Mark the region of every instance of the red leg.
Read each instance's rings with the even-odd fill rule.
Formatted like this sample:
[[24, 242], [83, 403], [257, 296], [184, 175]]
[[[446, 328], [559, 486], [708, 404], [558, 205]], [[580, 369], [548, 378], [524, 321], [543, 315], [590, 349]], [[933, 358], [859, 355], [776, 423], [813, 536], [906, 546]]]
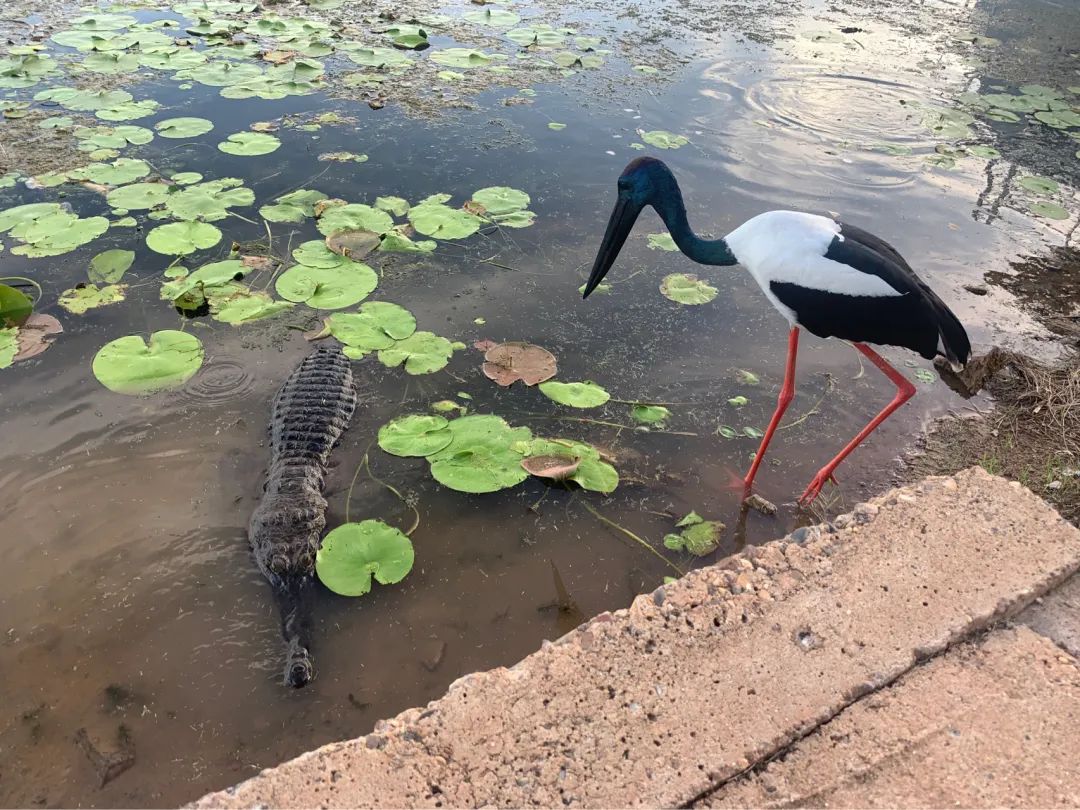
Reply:
[[789, 333], [788, 349], [784, 381], [778, 397], [777, 405], [751, 466], [744, 480], [744, 499], [750, 495], [754, 479], [768, 446], [783, 415], [794, 396], [794, 386], [797, 350], [798, 346], [799, 330], [798, 326], [793, 326]]
[[799, 499], [800, 505], [806, 506], [815, 499], [826, 482], [833, 479], [833, 473], [838, 465], [886, 419], [897, 409], [914, 395], [916, 391], [915, 386], [910, 381], [867, 345], [855, 342], [854, 347], [863, 354], [897, 386], [897, 392], [893, 399], [880, 413], [841, 450], [839, 454], [820, 470]]

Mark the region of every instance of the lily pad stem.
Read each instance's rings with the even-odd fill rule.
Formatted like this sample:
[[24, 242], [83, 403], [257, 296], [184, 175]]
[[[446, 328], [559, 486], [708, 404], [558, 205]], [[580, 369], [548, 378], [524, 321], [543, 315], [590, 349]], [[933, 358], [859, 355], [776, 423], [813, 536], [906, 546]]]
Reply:
[[604, 516], [585, 501], [581, 501], [582, 505], [595, 517], [606, 525], [622, 533], [644, 547], [651, 553], [673, 569], [681, 576], [686, 575], [684, 571], [661, 554], [650, 544], [644, 539], [627, 529]]
[[402, 503], [410, 508], [414, 515], [414, 521], [412, 525], [408, 530], [404, 532], [407, 536], [411, 536], [420, 525], [420, 516], [418, 511], [401, 493], [398, 489], [374, 475], [370, 467], [369, 456], [366, 452], [362, 462], [370, 478], [383, 486], [395, 495]]

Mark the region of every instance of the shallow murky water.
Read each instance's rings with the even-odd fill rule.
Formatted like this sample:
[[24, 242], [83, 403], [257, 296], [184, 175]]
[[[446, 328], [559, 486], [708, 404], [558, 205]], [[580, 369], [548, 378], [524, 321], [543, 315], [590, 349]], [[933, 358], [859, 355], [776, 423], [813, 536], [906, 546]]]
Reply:
[[[267, 465], [266, 420], [272, 393], [311, 346], [300, 333], [317, 315], [233, 327], [203, 318], [186, 325], [207, 347], [206, 365], [184, 388], [142, 399], [111, 394], [94, 379], [89, 363], [99, 347], [116, 336], [179, 327], [180, 318], [157, 295], [166, 259], [146, 249], [140, 233], [111, 232], [80, 252], [38, 261], [3, 255], [4, 275], [32, 275], [46, 286], [46, 302], [83, 277], [88, 256], [114, 245], [138, 250], [127, 302], [76, 316], [56, 310], [66, 330], [48, 353], [1, 371], [0, 546], [9, 573], [0, 600], [4, 636], [0, 646], [0, 804], [169, 805], [183, 802], [320, 744], [365, 733], [378, 718], [436, 697], [461, 673], [511, 663], [595, 612], [622, 607], [693, 561], [663, 549], [659, 539], [690, 509], [730, 524], [718, 554], [778, 536], [811, 519], [790, 505], [814, 473], [891, 395], [890, 385], [843, 343], [804, 339], [796, 400], [759, 476], [759, 492], [782, 505], [778, 516], [740, 519], [733, 481], [747, 466], [757, 440], [722, 438], [718, 427], [765, 427], [781, 380], [786, 327], [746, 274], [731, 268], [703, 269], [722, 292], [709, 306], [683, 307], [661, 298], [656, 286], [666, 273], [696, 270], [679, 254], [648, 250], [645, 235], [663, 226], [645, 214], [611, 275], [612, 291], [583, 303], [577, 293], [603, 230], [619, 169], [633, 156], [637, 129], [665, 129], [691, 136], [691, 144], [663, 154], [682, 181], [693, 225], [715, 235], [770, 207], [836, 212], [892, 241], [962, 318], [978, 348], [999, 341], [1037, 347], [1044, 334], [1002, 289], [975, 296], [964, 289], [1061, 235], [1014, 210], [980, 217], [987, 168], [970, 161], [947, 173], [923, 165], [937, 143], [921, 124], [919, 105], [941, 104], [977, 80], [964, 58], [881, 21], [853, 48], [803, 35], [834, 24], [812, 7], [786, 21], [793, 37], [769, 46], [726, 39], [687, 46], [694, 58], [656, 85], [620, 85], [621, 62], [568, 82], [534, 83], [531, 104], [504, 106], [512, 89], [481, 92], [474, 108], [427, 120], [318, 95], [279, 100], [222, 100], [208, 87], [182, 93], [163, 81], [150, 93], [177, 114], [212, 118], [216, 132], [193, 143], [157, 141], [128, 151], [164, 171], [196, 169], [208, 178], [241, 176], [261, 203], [301, 185], [359, 203], [388, 193], [414, 200], [443, 191], [465, 201], [475, 188], [506, 184], [530, 193], [535, 226], [480, 235], [421, 257], [373, 254], [382, 277], [374, 297], [407, 305], [423, 328], [469, 344], [440, 374], [411, 378], [370, 358], [354, 366], [365, 400], [333, 458], [328, 526], [344, 521], [347, 490], [366, 451], [375, 475], [405, 492], [420, 512], [414, 571], [401, 583], [352, 601], [321, 590], [314, 606], [317, 679], [301, 692], [280, 686], [282, 645], [272, 595], [251, 560], [244, 531]], [[473, 413], [496, 413], [539, 434], [587, 440], [614, 452], [623, 481], [611, 498], [548, 488], [535, 480], [494, 495], [467, 496], [438, 486], [422, 459], [391, 458], [372, 444], [380, 424], [464, 391]], [[534, 389], [499, 389], [481, 375], [473, 340], [537, 342], [558, 356], [561, 380], [595, 379], [620, 400], [672, 403], [669, 431], [633, 431], [624, 402], [585, 412], [556, 408]], [[929, 417], [964, 404], [940, 383], [917, 382], [921, 393], [842, 468], [836, 511], [888, 480], [892, 460]], [[213, 148], [218, 136], [285, 115], [333, 109], [353, 119], [312, 133], [282, 127], [280, 151], [259, 158], [235, 158]], [[110, 750], [121, 726], [134, 744], [136, 765], [103, 787], [73, 737], [79, 727]], [[411, 513], [361, 470], [348, 513], [407, 526]], [[229, 240], [258, 240], [264, 225], [230, 217], [224, 243], [199, 262], [223, 257]], [[670, 565], [598, 521], [583, 504], [653, 543]], [[99, 195], [78, 187], [66, 197], [81, 214], [108, 212]], [[272, 227], [275, 241], [318, 238], [310, 222]], [[368, 154], [362, 165], [318, 162], [317, 154], [342, 150]], [[4, 205], [56, 198], [56, 191], [5, 191]], [[591, 24], [626, 31], [627, 20], [594, 10]], [[908, 373], [928, 364], [897, 350], [886, 353]], [[556, 579], [565, 585], [575, 609], [559, 610]], [[739, 368], [758, 374], [760, 385], [739, 383]], [[882, 143], [911, 148], [900, 157], [879, 150]], [[726, 402], [739, 394], [750, 399], [741, 409]]]

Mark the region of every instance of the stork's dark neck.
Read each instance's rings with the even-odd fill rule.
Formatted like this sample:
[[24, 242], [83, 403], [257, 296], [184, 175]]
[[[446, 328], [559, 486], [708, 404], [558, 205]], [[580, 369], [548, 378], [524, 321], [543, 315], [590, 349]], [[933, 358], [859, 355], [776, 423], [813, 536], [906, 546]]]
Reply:
[[672, 176], [671, 181], [657, 197], [653, 205], [664, 222], [680, 251], [689, 258], [701, 264], [724, 266], [736, 264], [737, 260], [724, 239], [709, 240], [697, 236], [690, 227], [681, 191]]

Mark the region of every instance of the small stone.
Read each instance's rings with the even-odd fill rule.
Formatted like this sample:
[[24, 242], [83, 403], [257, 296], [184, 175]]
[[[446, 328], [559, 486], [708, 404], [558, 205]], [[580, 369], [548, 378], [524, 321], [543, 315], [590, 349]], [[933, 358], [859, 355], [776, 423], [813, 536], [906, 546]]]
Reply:
[[1062, 481], [1058, 480], [1054, 480], [1046, 485], [1046, 490], [1059, 490], [1063, 487]]

